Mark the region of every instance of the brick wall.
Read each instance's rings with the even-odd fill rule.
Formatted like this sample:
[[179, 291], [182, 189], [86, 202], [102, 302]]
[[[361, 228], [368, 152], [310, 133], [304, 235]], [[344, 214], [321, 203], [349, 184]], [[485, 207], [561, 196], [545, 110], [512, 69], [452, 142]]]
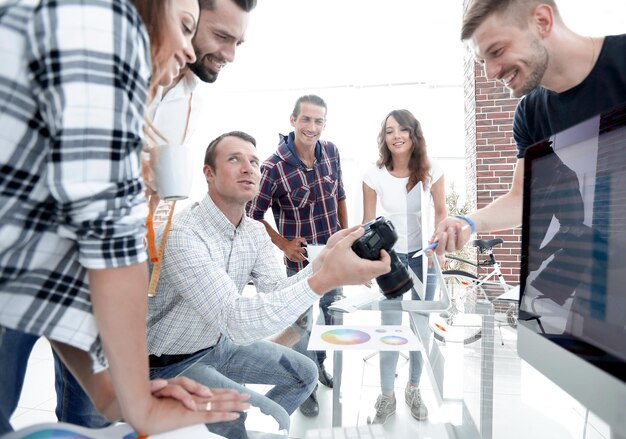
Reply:
[[[501, 85], [495, 81], [488, 80], [483, 73], [483, 69], [475, 63], [474, 67], [475, 97], [475, 149], [476, 187], [475, 192], [476, 208], [480, 209], [508, 191], [511, 186], [514, 168], [517, 161], [515, 144], [512, 134], [512, 122], [518, 99], [511, 99], [508, 91]], [[503, 266], [502, 270], [508, 282], [518, 283], [519, 271], [519, 251], [521, 238], [519, 229], [499, 231], [489, 235], [480, 235], [479, 239], [501, 238], [505, 241], [501, 247], [496, 250], [496, 256]]]
[[[515, 143], [512, 134], [512, 122], [518, 99], [510, 98], [509, 91], [498, 82], [489, 80], [485, 77], [482, 67], [475, 63], [468, 52], [465, 62], [465, 79], [464, 83], [465, 113], [467, 198], [473, 209], [480, 209], [508, 191], [512, 182], [514, 168], [517, 160]], [[519, 284], [520, 245], [521, 239], [520, 228], [479, 235], [476, 239], [502, 238], [505, 242], [495, 250], [496, 257], [502, 264], [502, 270], [508, 283]], [[487, 270], [483, 270], [480, 274], [484, 274]]]

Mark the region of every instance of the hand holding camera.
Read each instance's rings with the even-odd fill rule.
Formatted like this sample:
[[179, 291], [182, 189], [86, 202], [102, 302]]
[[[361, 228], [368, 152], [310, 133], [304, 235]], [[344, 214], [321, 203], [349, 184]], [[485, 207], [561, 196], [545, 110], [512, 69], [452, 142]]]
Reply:
[[328, 241], [325, 248], [313, 263], [314, 276], [310, 277], [310, 284], [314, 291], [327, 291], [340, 285], [355, 285], [364, 284], [375, 278], [383, 294], [388, 298], [398, 297], [413, 287], [413, 282], [407, 269], [401, 262], [393, 249], [394, 244], [397, 240], [397, 234], [391, 222], [382, 217], [378, 218], [362, 226], [357, 226], [337, 232]]
[[373, 259], [361, 258], [355, 254], [351, 247], [355, 241], [363, 236], [364, 230], [360, 225], [342, 230], [334, 234], [328, 241], [325, 248], [313, 262], [313, 275], [308, 279], [312, 290], [321, 295], [334, 288], [344, 285], [360, 285], [376, 277], [388, 272], [390, 267], [390, 257], [386, 251], [382, 251]]
[[402, 263], [393, 249], [398, 237], [392, 223], [381, 216], [363, 226], [364, 234], [352, 244], [352, 249], [359, 257], [371, 260], [375, 260], [379, 258], [382, 249], [389, 253], [391, 261], [391, 269], [388, 273], [378, 276], [376, 280], [383, 294], [386, 298], [391, 299], [398, 297], [413, 287], [413, 281], [407, 269]]

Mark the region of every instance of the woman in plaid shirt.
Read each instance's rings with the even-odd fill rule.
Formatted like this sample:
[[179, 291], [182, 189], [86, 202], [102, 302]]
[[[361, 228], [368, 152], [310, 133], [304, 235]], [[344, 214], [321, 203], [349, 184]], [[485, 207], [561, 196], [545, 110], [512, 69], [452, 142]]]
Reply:
[[[0, 326], [47, 338], [80, 379], [96, 405], [110, 420], [123, 418], [139, 432], [150, 434], [191, 424], [230, 420], [239, 416], [228, 412], [248, 407], [236, 393], [211, 391], [190, 381], [181, 380], [149, 382], [145, 333], [147, 276], [144, 236], [145, 201], [139, 169], [139, 154], [143, 146], [142, 129], [145, 103], [155, 86], [169, 84], [182, 66], [196, 58], [190, 46], [198, 18], [198, 4], [195, 0], [161, 1], [138, 0], [133, 4], [126, 0], [67, 2], [15, 1], [0, 8], [0, 31], [4, 61], [0, 67], [0, 132], [11, 133], [0, 140]], [[15, 356], [1, 358], [3, 375], [21, 367], [27, 358]], [[7, 410], [0, 406], [0, 432], [10, 429]], [[204, 412], [206, 398], [211, 399], [213, 411]], [[146, 29], [152, 40], [152, 67]], [[154, 80], [150, 90], [147, 81], [152, 74]], [[204, 398], [200, 408], [193, 398]]]

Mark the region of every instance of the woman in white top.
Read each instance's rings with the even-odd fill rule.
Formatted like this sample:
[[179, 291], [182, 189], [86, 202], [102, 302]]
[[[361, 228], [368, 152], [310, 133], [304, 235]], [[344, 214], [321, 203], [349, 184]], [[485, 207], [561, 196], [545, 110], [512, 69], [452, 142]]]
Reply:
[[[431, 233], [422, 229], [421, 215], [432, 215], [430, 205], [434, 207], [435, 224], [446, 218], [445, 190], [443, 173], [440, 167], [427, 156], [426, 144], [419, 121], [407, 110], [394, 110], [385, 117], [378, 136], [379, 158], [375, 166], [369, 169], [363, 177], [363, 224], [377, 217], [377, 203], [382, 208], [380, 213], [392, 222], [398, 235], [398, 240], [394, 249], [403, 263], [413, 269], [417, 276], [422, 280], [422, 257], [412, 258], [413, 254], [422, 247], [422, 233]], [[381, 393], [376, 402], [376, 415], [373, 420], [368, 417], [368, 422], [377, 423], [384, 423], [389, 416], [395, 413], [396, 405], [394, 390], [394, 381], [399, 352], [380, 352]], [[428, 411], [421, 398], [418, 386], [422, 368], [422, 360], [420, 352], [410, 352], [410, 375], [405, 392], [405, 401], [409, 406], [413, 417], [418, 420], [425, 420], [428, 416]], [[382, 325], [399, 325], [402, 321], [401, 311], [384, 311], [382, 315]], [[434, 283], [427, 283], [426, 292], [426, 300], [432, 299], [434, 291]], [[428, 206], [421, 206], [422, 197], [420, 187], [430, 195]], [[413, 288], [412, 299], [419, 300], [418, 295]]]

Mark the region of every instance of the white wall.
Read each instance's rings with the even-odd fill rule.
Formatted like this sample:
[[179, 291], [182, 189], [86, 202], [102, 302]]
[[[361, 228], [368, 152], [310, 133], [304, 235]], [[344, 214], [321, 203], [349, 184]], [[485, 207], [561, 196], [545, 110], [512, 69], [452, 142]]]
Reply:
[[[462, 0], [441, 0], [436, 2], [417, 0], [261, 0], [251, 15], [246, 41], [238, 50], [236, 62], [224, 68], [215, 84], [200, 84], [198, 92], [204, 99], [203, 123], [191, 140], [196, 150], [197, 171], [194, 177], [194, 198], [200, 199], [206, 190], [201, 171], [203, 151], [210, 140], [227, 130], [243, 130], [257, 138], [260, 157], [265, 158], [276, 149], [278, 133], [290, 132], [289, 117], [295, 101], [302, 94], [316, 93], [328, 103], [328, 123], [323, 137], [336, 143], [341, 151], [351, 224], [361, 220], [360, 174], [377, 158], [376, 137], [383, 117], [392, 109], [405, 108], [413, 112], [422, 124], [430, 155], [441, 160], [447, 183], [454, 182], [457, 192], [465, 194], [462, 70], [463, 46], [459, 40]], [[559, 4], [563, 17], [573, 30], [594, 35], [626, 32], [626, 4], [615, 0], [561, 0]]]

